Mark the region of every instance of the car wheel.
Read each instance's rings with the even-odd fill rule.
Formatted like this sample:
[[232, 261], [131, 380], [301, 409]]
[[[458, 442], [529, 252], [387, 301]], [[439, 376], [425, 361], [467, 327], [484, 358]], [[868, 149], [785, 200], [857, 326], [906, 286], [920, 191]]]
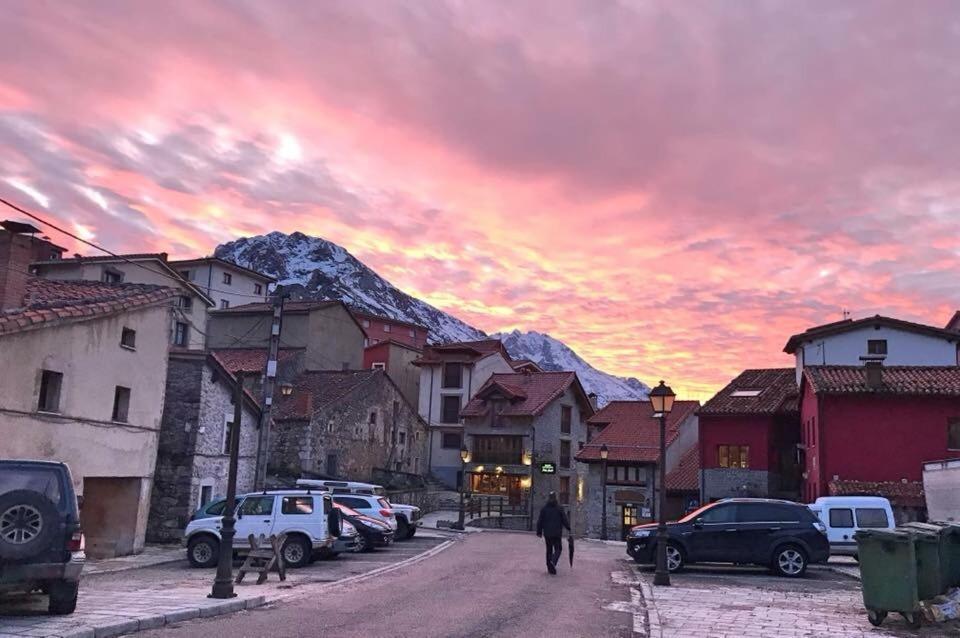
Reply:
[[53, 502], [40, 493], [30, 490], [14, 490], [0, 496], [0, 559], [19, 560], [30, 558], [50, 549], [50, 545], [59, 527], [59, 515]]
[[365, 535], [362, 534], [357, 537], [356, 552], [369, 552], [372, 548]]
[[293, 536], [287, 538], [281, 550], [284, 563], [295, 568], [305, 567], [309, 564], [311, 557], [312, 546], [303, 536]]
[[187, 550], [187, 556], [191, 566], [199, 568], [208, 568], [213, 567], [218, 563], [220, 545], [217, 539], [209, 535], [204, 534], [200, 536], [196, 536], [190, 539]]
[[682, 549], [674, 543], [668, 542], [666, 550], [667, 566], [668, 572], [673, 573], [681, 571], [683, 568], [685, 561]]
[[803, 549], [795, 545], [786, 545], [777, 549], [774, 555], [773, 562], [773, 570], [781, 576], [794, 578], [803, 576], [806, 572], [808, 559]]
[[398, 539], [405, 539], [409, 537], [409, 530], [410, 526], [405, 518], [399, 518], [397, 521], [398, 525], [395, 537]]
[[410, 526], [409, 530], [406, 536], [406, 539], [412, 539], [415, 535], [417, 531], [417, 527], [415, 526]]
[[78, 582], [58, 581], [59, 582], [50, 583], [47, 587], [49, 595], [48, 612], [53, 615], [66, 615], [74, 613], [76, 607], [78, 596]]

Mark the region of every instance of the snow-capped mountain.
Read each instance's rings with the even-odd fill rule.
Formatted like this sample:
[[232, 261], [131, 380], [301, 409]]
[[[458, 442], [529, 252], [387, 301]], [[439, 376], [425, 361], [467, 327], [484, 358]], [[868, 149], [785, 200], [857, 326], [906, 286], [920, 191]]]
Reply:
[[529, 359], [548, 371], [575, 370], [586, 391], [595, 393], [601, 406], [612, 400], [632, 400], [646, 399], [650, 388], [635, 378], [619, 377], [602, 372], [593, 367], [562, 342], [548, 335], [532, 331], [524, 333], [518, 330], [508, 333], [500, 333], [490, 336], [501, 339], [513, 359]]
[[[487, 337], [486, 333], [396, 288], [340, 246], [327, 240], [297, 232], [290, 234], [273, 232], [266, 235], [242, 238], [218, 246], [213, 254], [217, 257], [277, 278], [294, 299], [338, 299], [370, 313], [419, 324], [430, 328], [432, 342], [441, 343], [482, 339]], [[615, 399], [644, 399], [649, 388], [635, 378], [623, 378], [601, 372], [585, 361], [563, 343], [545, 334], [515, 331], [495, 337], [501, 338], [513, 358], [532, 360], [546, 370], [571, 370], [576, 371], [587, 392], [595, 392], [601, 405]]]
[[431, 340], [437, 342], [467, 341], [486, 338], [485, 333], [434, 307], [399, 290], [340, 246], [321, 238], [308, 236], [298, 231], [288, 235], [276, 231], [266, 235], [239, 239], [217, 246], [215, 256], [277, 278], [292, 298], [319, 299], [339, 299], [352, 306], [368, 312], [425, 326], [431, 330]]

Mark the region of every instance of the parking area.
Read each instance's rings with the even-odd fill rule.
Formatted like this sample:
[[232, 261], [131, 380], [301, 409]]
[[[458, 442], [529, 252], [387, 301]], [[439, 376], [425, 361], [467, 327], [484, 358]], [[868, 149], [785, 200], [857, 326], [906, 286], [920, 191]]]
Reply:
[[671, 587], [652, 587], [653, 569], [626, 561], [637, 576], [644, 614], [644, 633], [652, 638], [676, 638], [694, 636], [705, 638], [767, 638], [773, 636], [792, 638], [815, 637], [848, 638], [874, 636], [960, 636], [960, 622], [926, 626], [918, 631], [910, 630], [901, 617], [892, 614], [879, 629], [869, 625], [863, 604], [859, 580], [824, 566], [811, 566], [805, 578], [791, 579], [774, 576], [764, 568], [703, 565], [692, 566], [671, 577]]

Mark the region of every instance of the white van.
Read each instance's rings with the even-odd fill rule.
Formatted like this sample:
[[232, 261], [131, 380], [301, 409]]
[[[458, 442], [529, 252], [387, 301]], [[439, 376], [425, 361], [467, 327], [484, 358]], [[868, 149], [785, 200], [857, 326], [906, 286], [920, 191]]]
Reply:
[[889, 500], [883, 497], [863, 496], [833, 496], [818, 498], [815, 503], [807, 505], [820, 519], [826, 528], [830, 547], [831, 555], [857, 556], [857, 546], [853, 536], [859, 529], [894, 529], [895, 521]]

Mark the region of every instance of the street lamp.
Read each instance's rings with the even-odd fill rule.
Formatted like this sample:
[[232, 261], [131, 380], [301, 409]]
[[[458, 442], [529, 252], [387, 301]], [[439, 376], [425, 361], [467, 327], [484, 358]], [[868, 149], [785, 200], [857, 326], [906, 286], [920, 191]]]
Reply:
[[666, 442], [666, 425], [667, 415], [671, 412], [676, 394], [661, 380], [658, 386], [649, 392], [649, 396], [654, 414], [659, 418], [660, 451], [659, 460], [659, 495], [657, 516], [658, 520], [657, 537], [657, 555], [654, 585], [670, 586], [670, 581], [669, 571], [667, 567], [667, 530], [665, 518], [666, 494], [665, 476]]
[[458, 529], [463, 530], [465, 527], [465, 514], [464, 501], [466, 477], [466, 473], [465, 468], [470, 459], [470, 452], [464, 444], [460, 450], [461, 466], [460, 497], [460, 502], [458, 522]]
[[607, 462], [609, 451], [606, 444], [602, 444], [599, 452], [602, 463], [601, 475], [602, 487], [602, 510], [601, 533], [602, 540], [608, 540], [607, 523]]
[[216, 576], [209, 598], [226, 599], [235, 597], [232, 572], [233, 548], [233, 541], [236, 533], [235, 524], [236, 491], [240, 434], [242, 426], [243, 398], [243, 372], [239, 371], [235, 374], [236, 378], [233, 425], [228, 431], [230, 438], [228, 477], [226, 500], [220, 531], [221, 538]]
[[284, 396], [290, 396], [293, 391], [293, 385], [289, 383], [284, 383], [280, 385], [281, 395]]

